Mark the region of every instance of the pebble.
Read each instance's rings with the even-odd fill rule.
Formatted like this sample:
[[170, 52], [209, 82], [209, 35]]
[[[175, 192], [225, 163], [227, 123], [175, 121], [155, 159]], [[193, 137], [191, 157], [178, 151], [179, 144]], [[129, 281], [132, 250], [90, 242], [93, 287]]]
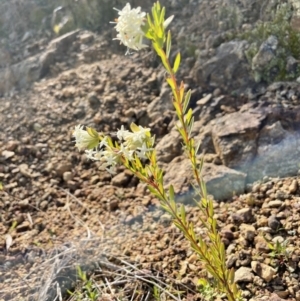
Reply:
[[48, 205], [48, 201], [45, 200], [41, 202], [39, 207], [41, 207], [39, 208], [43, 210], [47, 209]]
[[267, 253], [270, 251], [270, 248], [269, 248], [267, 243], [265, 239], [261, 236], [257, 236], [257, 238], [256, 236], [254, 240], [255, 242], [255, 248], [258, 252]]
[[124, 172], [122, 172], [118, 174], [112, 178], [112, 185], [120, 187], [122, 187], [126, 186], [129, 182], [131, 177], [128, 173]]
[[60, 163], [56, 166], [54, 166], [55, 170], [56, 171], [58, 175], [63, 176], [64, 173], [68, 171], [71, 171], [72, 167], [72, 164], [66, 162], [64, 163]]
[[109, 209], [110, 211], [114, 211], [118, 209], [119, 207], [119, 201], [116, 199], [114, 199], [110, 201], [109, 204]]
[[275, 231], [279, 230], [282, 226], [282, 225], [278, 219], [276, 218], [277, 217], [273, 215], [269, 217], [268, 220], [268, 225], [271, 229]]
[[237, 283], [242, 282], [252, 282], [254, 277], [254, 274], [252, 273], [252, 269], [245, 267], [240, 267], [239, 269], [235, 271], [235, 278], [234, 278]]
[[281, 200], [273, 200], [266, 204], [267, 206], [268, 207], [273, 208], [277, 208], [282, 206], [284, 202]]
[[252, 261], [251, 263], [251, 267], [254, 272], [263, 279], [267, 282], [269, 282], [274, 278], [272, 277], [276, 274], [276, 270], [273, 268], [265, 264], [261, 263], [257, 261]]
[[253, 222], [254, 217], [251, 208], [243, 208], [237, 211], [237, 212], [232, 214], [232, 218], [234, 222], [239, 223], [249, 223]]
[[73, 175], [72, 172], [68, 171], [67, 171], [63, 173], [63, 179], [66, 183], [67, 182], [73, 179]]
[[98, 98], [96, 93], [94, 92], [92, 92], [88, 94], [88, 101], [90, 106], [93, 110], [97, 110], [99, 107], [100, 106], [100, 102]]
[[252, 225], [245, 224], [241, 224], [240, 227], [240, 232], [243, 237], [247, 240], [249, 241], [253, 241], [254, 237], [255, 237], [256, 233], [255, 227]]
[[8, 159], [12, 158], [15, 154], [15, 152], [13, 151], [4, 150], [4, 152], [3, 150], [1, 156], [5, 158], [3, 159]]
[[298, 184], [297, 180], [294, 179], [290, 185], [288, 189], [288, 190], [290, 194], [294, 194], [297, 190], [298, 188]]

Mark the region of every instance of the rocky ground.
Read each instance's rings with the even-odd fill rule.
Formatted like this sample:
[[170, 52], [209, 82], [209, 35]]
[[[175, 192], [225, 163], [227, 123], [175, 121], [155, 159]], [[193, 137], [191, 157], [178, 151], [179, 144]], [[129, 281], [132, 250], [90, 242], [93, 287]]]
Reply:
[[[59, 300], [60, 291], [67, 301], [66, 289], [75, 289], [76, 272], [75, 267], [79, 265], [91, 275], [103, 293], [99, 300], [153, 300], [152, 293], [153, 283], [160, 284], [161, 299], [204, 300], [195, 286], [200, 275], [206, 276], [197, 258], [167, 215], [159, 207], [158, 201], [126, 170], [120, 167], [116, 176], [100, 171], [97, 163], [90, 161], [74, 148], [72, 132], [75, 125], [80, 124], [91, 126], [108, 134], [132, 122], [149, 127], [156, 136], [159, 162], [165, 169], [165, 183], [174, 183], [178, 201], [186, 204], [189, 218], [193, 221], [199, 234], [203, 233], [199, 219], [199, 209], [193, 204], [189, 163], [182, 154], [181, 143], [175, 128], [175, 120], [169, 89], [164, 83], [164, 72], [151, 50], [124, 57], [126, 50], [111, 40], [114, 34], [110, 29], [99, 34], [83, 30], [75, 30], [59, 38], [46, 40], [35, 40], [38, 49], [11, 66], [0, 70], [1, 83], [0, 116], [0, 181], [5, 185], [0, 197], [0, 300]], [[300, 272], [300, 219], [299, 138], [300, 112], [299, 108], [300, 86], [299, 82], [254, 83], [249, 74], [250, 68], [243, 54], [246, 41], [226, 41], [219, 31], [231, 31], [223, 24], [211, 22], [212, 32], [200, 26], [209, 22], [204, 15], [220, 11], [212, 4], [201, 8], [195, 0], [181, 10], [181, 5], [170, 1], [170, 11], [182, 17], [172, 25], [182, 30], [174, 36], [174, 50], [183, 48], [183, 63], [179, 76], [192, 91], [191, 105], [195, 116], [194, 138], [201, 143], [199, 158], [205, 153], [203, 175], [210, 193], [215, 200], [216, 217], [227, 252], [227, 266], [236, 269], [235, 278], [242, 290], [245, 300], [300, 300], [299, 276]], [[195, 33], [189, 42], [181, 34], [187, 31]], [[196, 16], [198, 11], [204, 14], [200, 21]], [[31, 45], [33, 41], [25, 39], [22, 43]], [[247, 15], [248, 23], [254, 21]]]

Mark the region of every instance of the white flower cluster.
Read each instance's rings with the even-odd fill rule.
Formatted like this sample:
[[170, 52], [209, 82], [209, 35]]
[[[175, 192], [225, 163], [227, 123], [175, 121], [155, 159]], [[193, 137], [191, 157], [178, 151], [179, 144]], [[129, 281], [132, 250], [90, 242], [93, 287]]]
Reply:
[[144, 34], [141, 28], [143, 24], [144, 26], [146, 13], [141, 11], [140, 7], [132, 9], [128, 2], [125, 7], [121, 10], [113, 8], [118, 11], [119, 17], [115, 22], [110, 22], [116, 24], [115, 28], [118, 33], [115, 40], [120, 40], [120, 42], [124, 44], [128, 49], [132, 49], [137, 51], [143, 48], [147, 47], [147, 45], [143, 44], [143, 40]]
[[89, 148], [90, 143], [91, 143], [93, 138], [87, 131], [83, 130], [83, 126], [81, 125], [77, 125], [74, 130], [73, 135], [75, 138], [76, 143], [75, 146], [78, 147], [79, 150], [83, 150], [84, 149]]
[[117, 164], [121, 162], [122, 156], [128, 160], [133, 160], [135, 155], [141, 159], [147, 159], [147, 152], [148, 152], [153, 150], [154, 138], [151, 136], [149, 128], [145, 128], [132, 124], [131, 126], [132, 132], [124, 129], [123, 125], [117, 133], [117, 137], [119, 140], [119, 146], [114, 147], [109, 141], [107, 136], [103, 137], [96, 147], [91, 147], [95, 141], [95, 137], [89, 134], [89, 132], [85, 131], [81, 125], [76, 126], [73, 135], [76, 141], [76, 145], [80, 150], [85, 149], [86, 156], [90, 159], [100, 161], [104, 164], [101, 165], [109, 172], [113, 174], [115, 173]]

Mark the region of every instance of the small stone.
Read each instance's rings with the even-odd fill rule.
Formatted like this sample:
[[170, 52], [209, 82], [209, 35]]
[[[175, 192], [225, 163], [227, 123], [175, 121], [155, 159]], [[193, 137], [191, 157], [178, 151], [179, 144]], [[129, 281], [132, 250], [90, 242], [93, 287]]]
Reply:
[[96, 93], [94, 92], [92, 92], [88, 94], [88, 101], [91, 108], [95, 110], [99, 108], [100, 104], [100, 102], [98, 98]]
[[78, 188], [79, 185], [78, 182], [76, 182], [71, 180], [67, 182], [67, 184], [68, 188], [69, 188], [74, 191]]
[[212, 94], [207, 94], [207, 95], [203, 97], [203, 98], [197, 101], [197, 105], [202, 106], [206, 105], [212, 98]]
[[124, 172], [118, 174], [112, 178], [112, 185], [120, 187], [122, 187], [126, 186], [129, 182], [131, 178], [131, 177], [128, 173]]
[[79, 107], [78, 107], [73, 111], [73, 115], [72, 115], [74, 119], [79, 119], [84, 117], [86, 113], [85, 110], [86, 109], [82, 106]]
[[76, 92], [76, 88], [72, 86], [70, 87], [65, 87], [62, 91], [62, 93], [63, 97], [68, 98], [73, 97]]
[[119, 207], [119, 201], [115, 199], [111, 200], [109, 203], [109, 207], [110, 211], [114, 211], [118, 209]]
[[228, 268], [232, 268], [238, 259], [237, 255], [233, 254], [232, 253], [229, 257], [228, 255], [228, 258], [226, 262], [226, 267]]
[[162, 224], [166, 224], [169, 225], [172, 219], [170, 215], [171, 214], [166, 213], [160, 216], [160, 221]]
[[31, 173], [27, 164], [23, 163], [24, 164], [20, 164], [19, 167], [20, 173], [24, 176], [30, 178], [32, 177]]
[[89, 33], [85, 33], [81, 35], [80, 35], [79, 39], [82, 44], [88, 44], [94, 41], [94, 36], [93, 34], [88, 32]]
[[272, 241], [272, 242], [282, 244], [284, 242], [284, 238], [281, 236], [277, 236], [273, 238]]
[[[282, 298], [280, 299], [278, 299], [278, 301], [280, 300], [280, 301], [287, 298], [289, 295], [289, 291], [287, 290], [284, 290], [280, 291], [274, 291], [276, 295], [277, 293], [278, 297]], [[276, 299], [272, 299], [275, 300], [277, 301]]]
[[72, 164], [65, 162], [67, 163], [60, 163], [55, 167], [54, 165], [55, 171], [56, 171], [58, 175], [63, 176], [64, 173], [68, 171], [71, 171], [72, 167]]
[[283, 201], [279, 200], [273, 200], [275, 201], [271, 201], [265, 205], [267, 205], [267, 207], [272, 208], [277, 208], [282, 206], [283, 205]]
[[71, 181], [73, 177], [73, 176], [72, 172], [68, 171], [67, 171], [63, 173], [63, 180], [66, 182]]
[[294, 179], [288, 189], [288, 190], [290, 194], [294, 194], [297, 190], [298, 188], [298, 184], [297, 180]]
[[213, 92], [213, 96], [216, 97], [220, 96], [222, 92], [220, 88], [216, 88]]
[[281, 228], [282, 228], [282, 224], [280, 222], [276, 217], [276, 216], [273, 215], [269, 217], [268, 220], [268, 225], [271, 229], [276, 231], [277, 230]]
[[231, 230], [227, 229], [223, 229], [220, 234], [221, 234], [222, 237], [224, 237], [229, 240], [233, 240], [234, 238], [234, 234]]
[[95, 175], [93, 176], [92, 176], [90, 180], [90, 184], [93, 185], [99, 182], [100, 180], [100, 179], [99, 175]]
[[277, 190], [275, 194], [275, 197], [280, 200], [283, 200], [284, 202], [284, 200], [289, 198], [288, 194], [285, 192], [281, 190]]
[[101, 120], [102, 122], [102, 117], [100, 113], [99, 113], [95, 114], [95, 115], [93, 119], [94, 123], [96, 124], [100, 124]]
[[47, 209], [48, 205], [48, 201], [45, 200], [41, 202], [39, 207], [43, 210]]
[[257, 221], [257, 227], [263, 227], [268, 225], [268, 221], [267, 217], [263, 216], [261, 216]]
[[29, 221], [25, 221], [23, 222], [19, 225], [16, 227], [16, 231], [19, 232], [23, 232], [27, 231], [31, 229], [31, 223], [30, 225]]
[[15, 152], [11, 151], [3, 150], [1, 155], [3, 155], [1, 156], [5, 158], [3, 159], [8, 159], [13, 157], [15, 154]]
[[239, 269], [235, 271], [235, 282], [239, 283], [240, 282], [252, 282], [254, 277], [254, 274], [253, 274], [251, 269], [246, 267], [240, 267]]
[[272, 277], [276, 274], [276, 270], [273, 268], [265, 264], [261, 263], [257, 261], [252, 261], [251, 263], [251, 267], [254, 272], [263, 279], [267, 282], [269, 282], [274, 278]]
[[253, 241], [254, 238], [256, 234], [256, 231], [254, 226], [246, 224], [241, 224], [240, 227], [240, 232], [243, 237], [247, 240], [249, 241]]
[[232, 218], [234, 222], [239, 223], [252, 223], [254, 219], [253, 213], [251, 208], [243, 208], [237, 211], [237, 212], [232, 214]]
[[136, 114], [134, 109], [132, 108], [129, 109], [124, 112], [124, 115], [128, 118], [133, 118]]
[[255, 249], [259, 252], [266, 253], [270, 251], [270, 248], [269, 248], [267, 243], [265, 239], [261, 236], [257, 236], [256, 238], [255, 236]]
[[33, 125], [33, 129], [35, 132], [39, 132], [42, 128], [42, 127], [43, 126], [38, 123], [34, 123]]
[[283, 301], [282, 297], [281, 299], [277, 294], [272, 294], [268, 300], [269, 301]]
[[29, 205], [29, 199], [22, 199], [24, 200], [20, 200], [18, 203], [18, 204], [21, 208], [26, 209]]
[[14, 141], [10, 140], [12, 141], [8, 141], [5, 147], [6, 150], [9, 151], [13, 151], [17, 148], [20, 143], [18, 141]]

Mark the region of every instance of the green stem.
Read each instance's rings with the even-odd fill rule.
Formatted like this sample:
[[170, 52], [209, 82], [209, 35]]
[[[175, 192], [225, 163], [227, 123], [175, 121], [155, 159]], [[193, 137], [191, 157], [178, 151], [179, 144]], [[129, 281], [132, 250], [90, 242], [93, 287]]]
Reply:
[[[164, 50], [160, 48], [162, 56], [165, 56], [160, 58], [165, 61], [167, 65], [167, 70], [175, 88], [172, 89], [174, 96], [174, 102], [176, 102], [179, 108], [179, 112], [178, 117], [180, 122], [183, 129], [182, 137], [187, 149], [188, 156], [192, 164], [193, 172], [196, 181], [201, 190], [200, 193], [201, 197], [207, 200], [207, 196], [205, 192], [201, 189], [203, 181], [197, 168], [197, 164], [196, 155], [195, 151], [193, 151], [194, 143], [193, 139], [189, 137], [188, 130], [188, 125], [185, 121], [182, 103], [183, 102], [180, 96], [180, 87], [179, 87], [174, 73], [170, 64], [170, 62], [166, 55]], [[227, 270], [225, 266], [225, 263], [221, 261], [222, 255], [219, 251], [219, 247], [216, 240], [210, 239], [210, 240], [214, 247], [216, 251], [217, 249], [218, 258], [222, 264], [218, 267], [221, 269], [221, 273], [218, 273], [218, 268], [211, 264], [210, 260], [205, 255], [201, 248], [191, 235], [189, 234], [189, 230], [178, 215], [174, 210], [166, 198], [164, 192], [158, 191], [161, 195], [161, 197], [169, 209], [171, 214], [185, 231], [185, 236], [190, 242], [192, 246], [194, 246], [195, 251], [201, 256], [203, 261], [214, 270], [215, 270], [220, 282], [222, 283], [229, 301], [235, 301], [235, 297], [230, 285], [227, 280], [226, 274]], [[202, 221], [203, 225], [217, 238], [221, 241], [219, 234], [217, 230], [213, 225], [208, 222]], [[213, 214], [214, 215], [213, 209], [210, 215], [208, 200], [207, 205], [203, 212], [205, 213], [208, 220], [214, 220]], [[157, 189], [159, 185], [153, 185], [153, 188]]]

